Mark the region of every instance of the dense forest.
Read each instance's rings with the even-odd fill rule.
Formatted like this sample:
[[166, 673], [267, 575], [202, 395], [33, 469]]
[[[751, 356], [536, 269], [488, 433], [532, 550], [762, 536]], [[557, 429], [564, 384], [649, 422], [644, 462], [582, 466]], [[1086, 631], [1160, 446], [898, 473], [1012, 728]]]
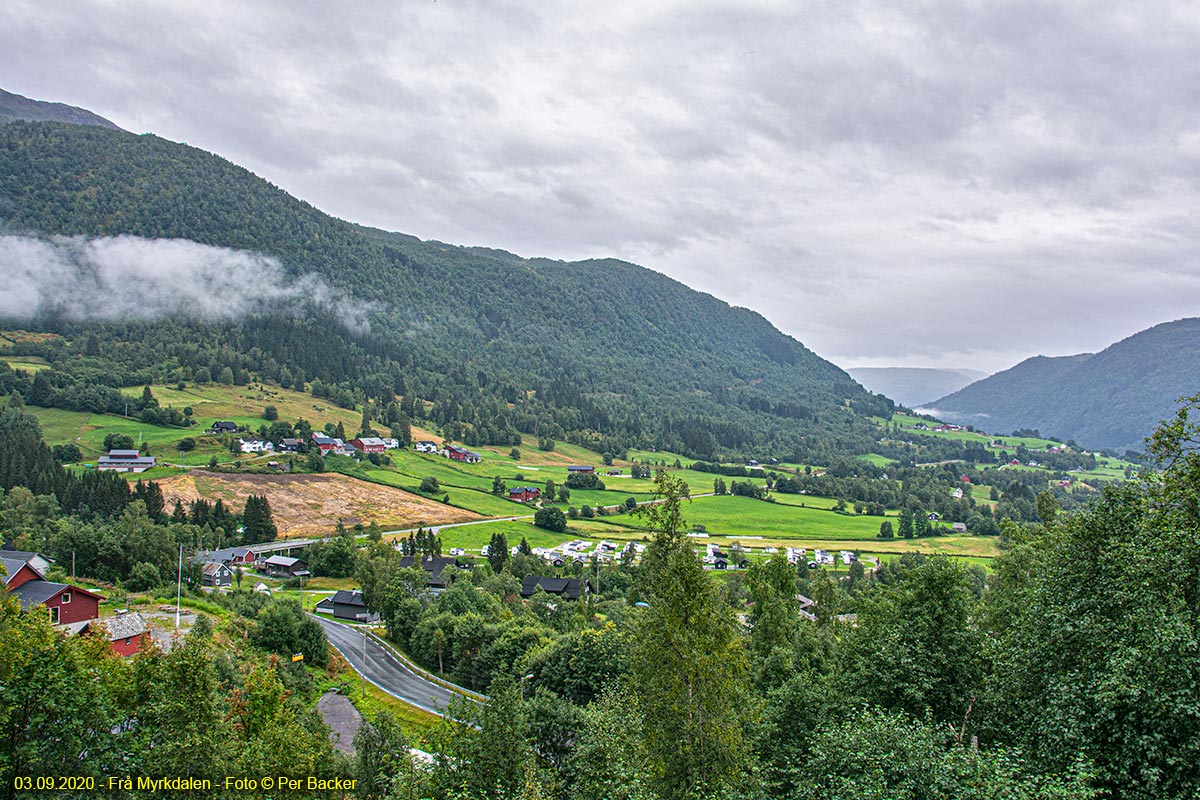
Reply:
[[[653, 445], [700, 456], [767, 448], [817, 461], [832, 451], [866, 452], [870, 445], [869, 415], [890, 416], [891, 405], [747, 309], [735, 308], [642, 267], [610, 260], [569, 263], [523, 258], [496, 251], [458, 247], [356, 226], [328, 216], [217, 156], [148, 135], [62, 124], [15, 122], [0, 127], [0, 222], [9, 233], [96, 237], [127, 236], [188, 241], [277, 257], [288, 280], [318, 278], [341, 298], [319, 310], [289, 308], [225, 322], [164, 320], [89, 322], [89, 311], [45, 303], [20, 326], [65, 335], [75, 348], [119, 359], [124, 367], [107, 377], [93, 369], [91, 381], [134, 385], [155, 378], [219, 376], [227, 365], [293, 383], [318, 379], [342, 395], [391, 401], [393, 394], [436, 405], [445, 421], [486, 441], [500, 441], [506, 407], [528, 418], [514, 427], [614, 452], [636, 445]], [[38, 351], [66, 372], [77, 370]]]

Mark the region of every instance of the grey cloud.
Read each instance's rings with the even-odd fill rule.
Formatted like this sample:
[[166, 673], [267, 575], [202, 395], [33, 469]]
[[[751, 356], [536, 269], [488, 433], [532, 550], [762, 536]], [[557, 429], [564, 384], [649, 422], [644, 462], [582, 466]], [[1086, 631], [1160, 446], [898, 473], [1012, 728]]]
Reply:
[[201, 7], [132, 0], [117, 5], [86, 1], [69, 8], [11, 0], [0, 7], [0, 63], [11, 91], [85, 106], [132, 130], [148, 130], [218, 152], [331, 213], [354, 221], [440, 240], [565, 259], [611, 255], [647, 264], [697, 288], [757, 310], [822, 354], [847, 363], [1004, 367], [1023, 355], [1095, 349], [1148, 324], [1196, 313], [1200, 296], [1193, 279], [1200, 236], [1188, 210], [1200, 203], [1200, 23], [1188, 4], [1171, 0], [1099, 4], [922, 2], [754, 3], [737, 0], [588, 4], [445, 0], [403, 4], [376, 0], [350, 5], [219, 0]]
[[[127, 236], [96, 238], [72, 237], [37, 238], [17, 235], [0, 235], [0, 270], [6, 289], [0, 297], [0, 318], [27, 320], [48, 313], [74, 320], [148, 320], [171, 317], [216, 321], [237, 319], [306, 303], [333, 308], [343, 296], [312, 275], [289, 279], [279, 261], [260, 254], [198, 244], [182, 240], [157, 240]], [[366, 329], [365, 319], [358, 323], [360, 333]]]

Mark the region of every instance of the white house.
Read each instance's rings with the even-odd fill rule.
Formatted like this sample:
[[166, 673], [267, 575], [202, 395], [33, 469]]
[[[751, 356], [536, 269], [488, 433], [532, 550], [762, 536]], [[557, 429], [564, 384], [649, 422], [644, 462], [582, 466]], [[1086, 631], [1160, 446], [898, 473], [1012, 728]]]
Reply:
[[272, 442], [254, 438], [244, 438], [239, 440], [240, 451], [244, 453], [274, 452], [275, 447]]

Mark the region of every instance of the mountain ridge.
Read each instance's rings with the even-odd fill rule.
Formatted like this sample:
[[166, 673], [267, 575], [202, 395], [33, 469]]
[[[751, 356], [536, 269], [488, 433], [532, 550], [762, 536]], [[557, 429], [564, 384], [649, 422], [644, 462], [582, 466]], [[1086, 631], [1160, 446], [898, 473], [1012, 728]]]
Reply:
[[1088, 447], [1139, 451], [1157, 423], [1175, 414], [1177, 399], [1200, 389], [1195, 377], [1200, 375], [1200, 318], [1185, 318], [1155, 325], [1112, 344], [1099, 353], [1057, 357], [1036, 356], [930, 403], [924, 410], [951, 421], [1002, 434], [1021, 428], [1037, 429], [1044, 434], [1077, 441]]
[[35, 100], [0, 89], [0, 124], [21, 120], [26, 121], [48, 121], [79, 125], [91, 125], [116, 130], [121, 130], [118, 126], [103, 117], [85, 109], [61, 103]]
[[[698, 454], [747, 446], [756, 439], [786, 447], [812, 446], [813, 435], [827, 439], [852, 430], [857, 449], [869, 448], [867, 427], [855, 426], [853, 418], [891, 412], [886, 400], [867, 393], [848, 374], [771, 325], [760, 313], [738, 308], [649, 269], [613, 259], [566, 262], [518, 256], [487, 248], [422, 241], [410, 235], [371, 228], [331, 217], [223, 157], [147, 134], [43, 122], [14, 122], [0, 127], [0, 220], [8, 230], [50, 235], [97, 237], [126, 235], [158, 239], [178, 239], [274, 256], [292, 276], [314, 274], [364, 305], [348, 305], [342, 313], [368, 315], [374, 332], [401, 363], [418, 364], [404, 379], [430, 399], [447, 385], [504, 385], [509, 395], [558, 384], [575, 405], [601, 407], [628, 440], [654, 429], [686, 440], [679, 444]], [[578, 418], [570, 422], [581, 438], [591, 426]], [[821, 421], [847, 415], [849, 425], [826, 425]], [[607, 400], [622, 397], [622, 408]]]

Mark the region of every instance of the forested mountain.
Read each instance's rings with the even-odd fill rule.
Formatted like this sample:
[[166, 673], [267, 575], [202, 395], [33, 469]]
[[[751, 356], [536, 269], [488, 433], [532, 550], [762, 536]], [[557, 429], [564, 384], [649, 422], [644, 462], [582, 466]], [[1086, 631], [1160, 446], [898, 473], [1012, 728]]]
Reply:
[[1159, 420], [1173, 416], [1178, 398], [1195, 392], [1200, 371], [1200, 318], [1189, 318], [1161, 324], [1113, 344], [1100, 353], [1054, 358], [1037, 356], [929, 404], [939, 417], [996, 433], [1009, 433], [1019, 428], [1038, 429], [1042, 434], [1075, 440], [1088, 447], [1139, 451]]
[[[275, 256], [288, 276], [315, 276], [339, 296], [324, 321], [237, 321], [213, 327], [201, 320], [141, 323], [137, 332], [45, 314], [23, 326], [69, 334], [74, 340], [99, 335], [99, 352], [110, 338], [136, 349], [139, 341], [156, 340], [174, 353], [181, 380], [216, 358], [276, 380], [282, 370], [338, 384], [347, 393], [388, 402], [390, 390], [411, 399], [415, 412], [434, 402], [444, 423], [484, 441], [504, 441], [502, 432], [523, 425], [600, 449], [616, 450], [633, 444], [668, 446], [696, 455], [770, 449], [815, 460], [834, 450], [867, 452], [874, 437], [863, 416], [890, 413], [890, 402], [866, 392], [838, 367], [822, 359], [751, 311], [733, 307], [648, 269], [614, 260], [566, 262], [524, 258], [483, 248], [466, 248], [358, 226], [329, 216], [220, 157], [156, 137], [94, 127], [18, 122], [0, 126], [0, 224], [10, 233], [91, 237], [131, 236], [182, 240]], [[306, 363], [275, 334], [305, 327]], [[350, 334], [338, 322], [370, 322], [370, 334]], [[209, 341], [210, 353], [199, 357], [189, 345]], [[155, 363], [129, 363], [132, 371], [155, 370]]]
[[892, 367], [879, 368], [864, 367], [847, 369], [848, 374], [869, 390], [886, 396], [910, 408], [915, 408], [935, 398], [945, 396], [987, 376], [985, 372], [969, 369], [947, 369]]
[[87, 110], [64, 104], [34, 100], [0, 89], [0, 124], [19, 120], [60, 122], [81, 125], [92, 125], [118, 130], [114, 123]]

